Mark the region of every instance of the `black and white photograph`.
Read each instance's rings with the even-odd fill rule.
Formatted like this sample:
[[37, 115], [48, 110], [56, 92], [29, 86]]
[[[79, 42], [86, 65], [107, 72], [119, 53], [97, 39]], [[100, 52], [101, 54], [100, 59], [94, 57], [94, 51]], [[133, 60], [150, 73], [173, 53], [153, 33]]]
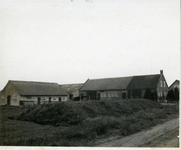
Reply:
[[119, 149], [126, 148], [171, 148], [180, 149], [180, 133], [179, 129], [180, 119], [180, 26], [180, 0], [174, 0], [26, 0], [0, 0], [0, 148], [42, 148], [115, 148]]

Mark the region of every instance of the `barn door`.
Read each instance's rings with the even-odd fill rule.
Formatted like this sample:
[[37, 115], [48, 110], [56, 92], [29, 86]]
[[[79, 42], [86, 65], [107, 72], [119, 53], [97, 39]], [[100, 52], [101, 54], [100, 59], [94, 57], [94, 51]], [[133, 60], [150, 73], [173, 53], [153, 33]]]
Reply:
[[9, 94], [7, 97], [7, 105], [10, 105], [11, 103], [11, 96]]

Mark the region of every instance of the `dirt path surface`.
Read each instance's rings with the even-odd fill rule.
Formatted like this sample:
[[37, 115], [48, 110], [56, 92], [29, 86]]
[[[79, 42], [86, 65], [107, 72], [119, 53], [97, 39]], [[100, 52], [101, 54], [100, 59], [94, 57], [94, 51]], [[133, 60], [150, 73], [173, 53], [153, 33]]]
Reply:
[[179, 119], [177, 118], [156, 126], [152, 128], [149, 130], [142, 131], [132, 135], [120, 138], [121, 137], [112, 137], [108, 139], [104, 139], [97, 141], [95, 146], [102, 147], [179, 147], [179, 138], [177, 137], [179, 133]]

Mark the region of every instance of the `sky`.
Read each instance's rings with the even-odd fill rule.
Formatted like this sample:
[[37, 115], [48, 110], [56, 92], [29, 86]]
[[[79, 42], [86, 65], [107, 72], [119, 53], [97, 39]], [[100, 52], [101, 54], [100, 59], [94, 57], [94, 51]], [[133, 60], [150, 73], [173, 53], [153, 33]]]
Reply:
[[159, 74], [162, 69], [168, 85], [180, 78], [180, 4], [179, 0], [90, 0], [31, 0], [27, 1], [21, 0], [1, 0], [0, 5], [0, 90], [4, 88], [8, 80], [37, 81], [46, 82], [54, 82], [59, 84], [82, 83], [89, 79], [132, 76], [136, 75]]

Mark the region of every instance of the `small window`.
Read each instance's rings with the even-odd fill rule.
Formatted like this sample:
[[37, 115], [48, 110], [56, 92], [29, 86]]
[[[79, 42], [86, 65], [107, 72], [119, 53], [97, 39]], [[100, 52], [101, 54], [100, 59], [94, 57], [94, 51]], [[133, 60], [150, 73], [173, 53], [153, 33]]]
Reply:
[[101, 96], [102, 97], [104, 97], [104, 93], [102, 91]]
[[107, 95], [105, 91], [104, 93], [104, 97], [107, 97]]
[[160, 81], [160, 85], [162, 88], [162, 81]]
[[24, 101], [20, 101], [20, 106], [24, 106]]
[[164, 80], [164, 87], [166, 87], [166, 82]]
[[118, 97], [118, 92], [115, 92], [115, 97]]
[[109, 91], [108, 96], [111, 97], [111, 93]]
[[116, 96], [115, 95], [113, 91], [112, 93], [112, 97]]

